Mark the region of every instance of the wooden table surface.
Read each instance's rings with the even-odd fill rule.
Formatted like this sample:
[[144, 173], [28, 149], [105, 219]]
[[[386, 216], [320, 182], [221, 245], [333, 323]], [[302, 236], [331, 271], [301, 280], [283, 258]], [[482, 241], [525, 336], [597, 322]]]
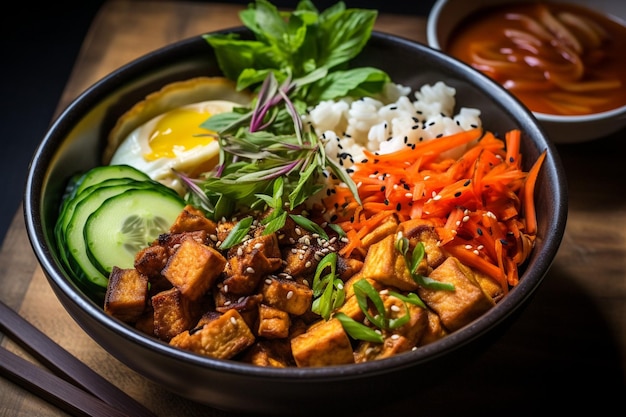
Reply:
[[[552, 409], [560, 412], [594, 410], [594, 415], [608, 415], [603, 410], [624, 410], [626, 363], [626, 212], [624, 159], [620, 144], [626, 136], [626, 130], [588, 143], [557, 145], [569, 183], [569, 213], [566, 231], [560, 250], [542, 286], [516, 322], [492, 345], [440, 385], [434, 386], [416, 400], [410, 398], [400, 401], [384, 400], [385, 408], [360, 415], [382, 416], [398, 413], [418, 414], [427, 416], [469, 414], [496, 415], [528, 415], [534, 411]], [[57, 300], [40, 270], [29, 243], [21, 210], [16, 213], [0, 254], [0, 298], [77, 357], [161, 416], [230, 416], [234, 415], [188, 401], [144, 379], [107, 354], [76, 325]], [[57, 113], [86, 88], [111, 71], [139, 56], [172, 42], [214, 30], [240, 25], [237, 11], [243, 6], [194, 2], [113, 0], [104, 5], [89, 31], [59, 105]], [[0, 416], [63, 416], [58, 409], [8, 381], [0, 378]], [[425, 18], [412, 16], [380, 15], [375, 28], [425, 43]], [[27, 357], [16, 345], [4, 338], [2, 346]], [[622, 411], [612, 411], [610, 415], [624, 415]]]

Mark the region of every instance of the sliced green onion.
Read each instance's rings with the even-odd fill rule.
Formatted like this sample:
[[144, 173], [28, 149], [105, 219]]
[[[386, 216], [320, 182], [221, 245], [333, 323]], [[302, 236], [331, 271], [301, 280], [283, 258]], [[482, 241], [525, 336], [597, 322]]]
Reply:
[[[387, 321], [385, 309], [383, 301], [378, 292], [371, 284], [370, 282], [365, 279], [361, 279], [354, 283], [353, 288], [358, 304], [362, 311], [371, 323], [380, 328], [383, 329], [387, 327]], [[372, 316], [369, 311], [368, 299], [372, 302], [378, 314], [376, 316]]]
[[383, 343], [384, 340], [381, 334], [373, 329], [363, 324], [356, 321], [345, 314], [346, 313], [339, 312], [333, 316], [339, 320], [347, 334], [354, 339], [378, 343]]
[[290, 214], [289, 216], [294, 220], [294, 222], [306, 230], [313, 233], [317, 233], [321, 237], [326, 240], [330, 239], [327, 234], [318, 224], [307, 218], [301, 215]]
[[253, 221], [253, 217], [249, 216], [241, 220], [236, 224], [222, 243], [219, 248], [222, 249], [228, 249], [242, 242], [249, 231]]

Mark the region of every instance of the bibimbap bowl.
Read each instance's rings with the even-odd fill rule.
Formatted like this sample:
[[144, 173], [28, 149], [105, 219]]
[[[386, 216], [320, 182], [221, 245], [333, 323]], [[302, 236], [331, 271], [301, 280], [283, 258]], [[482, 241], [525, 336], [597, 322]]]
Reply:
[[[525, 170], [545, 151], [545, 159], [538, 176], [535, 192], [537, 227], [535, 244], [528, 258], [520, 268], [519, 283], [489, 310], [466, 325], [429, 344], [383, 359], [351, 364], [314, 367], [271, 367], [254, 365], [231, 359], [215, 359], [178, 348], [144, 333], [105, 312], [101, 303], [95, 301], [78, 286], [62, 260], [64, 248], [58, 246], [54, 231], [65, 189], [71, 177], [101, 164], [107, 136], [120, 116], [144, 97], [170, 83], [202, 76], [222, 76], [213, 48], [199, 35], [152, 52], [115, 71], [91, 87], [70, 104], [54, 122], [33, 157], [24, 196], [24, 211], [29, 239], [46, 276], [57, 297], [75, 321], [99, 344], [121, 362], [145, 377], [186, 398], [224, 410], [280, 414], [362, 407], [373, 405], [386, 396], [418, 395], [420, 383], [443, 384], [457, 364], [473, 352], [479, 352], [510, 324], [539, 288], [551, 265], [563, 236], [567, 210], [567, 193], [564, 176], [557, 153], [530, 112], [505, 90], [466, 65], [424, 45], [382, 33], [373, 32], [365, 47], [351, 65], [376, 67], [386, 71], [395, 82], [417, 90], [423, 85], [442, 81], [456, 90], [457, 111], [460, 106], [480, 109], [482, 123], [489, 130], [500, 135], [514, 128], [521, 131], [520, 149]], [[244, 27], [228, 31], [248, 38], [253, 35]], [[345, 399], [358, 398], [358, 404]]]

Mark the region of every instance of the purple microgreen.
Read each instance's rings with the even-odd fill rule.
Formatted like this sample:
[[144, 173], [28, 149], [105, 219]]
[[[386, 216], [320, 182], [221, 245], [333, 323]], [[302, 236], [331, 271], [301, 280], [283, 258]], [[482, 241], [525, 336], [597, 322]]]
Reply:
[[195, 180], [180, 172], [172, 168], [172, 172], [178, 177], [189, 192], [193, 195], [195, 199], [200, 202], [202, 208], [207, 211], [213, 212], [215, 208], [205, 193], [198, 184], [197, 180]]

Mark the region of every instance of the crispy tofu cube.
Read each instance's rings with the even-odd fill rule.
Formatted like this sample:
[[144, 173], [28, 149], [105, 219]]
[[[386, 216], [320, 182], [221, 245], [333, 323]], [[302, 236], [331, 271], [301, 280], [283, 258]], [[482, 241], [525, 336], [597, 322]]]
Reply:
[[202, 211], [188, 204], [179, 215], [172, 226], [169, 228], [170, 233], [178, 233], [196, 231], [205, 231], [209, 234], [216, 235], [216, 223], [206, 217]]
[[398, 230], [413, 243], [412, 247], [415, 245], [416, 241], [422, 242], [425, 250], [425, 262], [430, 269], [433, 269], [440, 265], [446, 258], [445, 254], [439, 246], [439, 236], [435, 228], [435, 226], [432, 221], [421, 219], [412, 219], [400, 224]]
[[222, 254], [216, 250], [203, 244], [199, 243], [192, 239], [188, 239], [182, 241], [179, 247], [176, 251], [169, 259], [162, 273], [164, 277], [180, 290], [183, 295], [193, 300], [197, 300], [205, 294], [208, 289], [214, 285], [216, 280], [222, 272], [226, 264], [226, 260]]
[[264, 304], [260, 304], [258, 310], [258, 318], [257, 335], [268, 339], [285, 338], [289, 335], [290, 323], [290, 318], [288, 313], [284, 311]]
[[295, 365], [291, 357], [291, 353], [289, 341], [286, 339], [274, 339], [270, 340], [264, 340], [258, 341], [247, 351], [241, 361], [259, 366], [270, 367], [283, 368]]
[[242, 352], [249, 347], [255, 342], [255, 338], [250, 329], [237, 310], [231, 309], [226, 312], [219, 317], [207, 322], [202, 327], [196, 327], [193, 332], [185, 331], [172, 338], [169, 343], [173, 346], [207, 356], [220, 359], [230, 359]]
[[437, 314], [430, 310], [427, 310], [428, 324], [419, 342], [419, 345], [422, 346], [443, 338], [448, 332], [446, 330], [442, 325], [441, 320]]
[[412, 277], [404, 257], [395, 247], [396, 238], [395, 234], [391, 234], [371, 246], [364, 261], [363, 267], [359, 275], [372, 279], [386, 286], [394, 287], [404, 291], [411, 291], [417, 289], [418, 286]]
[[199, 315], [198, 305], [194, 303], [189, 299], [183, 296], [177, 288], [173, 288], [161, 292], [155, 295], [151, 298], [151, 302], [153, 309], [153, 332], [155, 336], [162, 340], [168, 341], [176, 335], [191, 328], [197, 322]]
[[413, 304], [405, 303], [398, 298], [388, 294], [381, 294], [386, 311], [390, 319], [397, 319], [408, 314], [409, 320], [401, 326], [392, 330], [387, 330], [383, 332], [384, 341], [382, 344], [362, 341], [355, 350], [355, 358], [356, 362], [363, 362], [390, 357], [400, 353], [408, 351], [417, 345], [423, 334], [427, 331], [428, 323], [428, 311], [425, 309]]
[[298, 367], [316, 367], [337, 365], [354, 363], [354, 356], [350, 340], [339, 320], [333, 318], [328, 321], [324, 321], [312, 326], [304, 333], [291, 339], [291, 346], [294, 359]]
[[420, 287], [417, 292], [421, 299], [434, 311], [438, 314], [444, 327], [450, 331], [457, 330], [489, 310], [495, 303], [491, 297], [485, 293], [474, 277], [473, 272], [456, 258], [450, 256], [430, 274], [430, 278], [437, 281], [451, 283], [455, 286], [455, 291], [432, 290]]
[[139, 273], [136, 269], [122, 269], [114, 266], [110, 275], [104, 302], [104, 311], [110, 315], [128, 323], [136, 322], [142, 314], [146, 308], [148, 297], [148, 276]]
[[390, 235], [395, 235], [398, 225], [398, 219], [394, 216], [389, 216], [378, 226], [372, 231], [367, 234], [361, 239], [361, 243], [364, 248], [368, 249], [374, 244], [381, 241], [385, 238]]
[[302, 315], [308, 311], [312, 302], [313, 292], [308, 286], [299, 283], [292, 280], [276, 278], [267, 278], [264, 283], [261, 290], [263, 297], [264, 303], [268, 305], [279, 309], [285, 311], [290, 314], [297, 315]]

